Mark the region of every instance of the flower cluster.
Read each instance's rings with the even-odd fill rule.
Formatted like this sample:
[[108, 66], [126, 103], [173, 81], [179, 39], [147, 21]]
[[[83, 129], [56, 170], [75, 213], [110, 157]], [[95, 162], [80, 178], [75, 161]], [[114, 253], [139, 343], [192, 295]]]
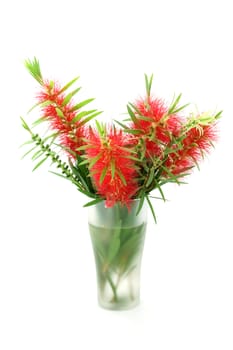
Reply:
[[[88, 123], [101, 112], [95, 109], [84, 110], [85, 106], [94, 100], [88, 99], [75, 104], [74, 97], [79, 91], [80, 87], [68, 93], [67, 91], [79, 78], [74, 79], [62, 87], [58, 82], [45, 80], [42, 76], [38, 59], [26, 60], [26, 67], [32, 75], [40, 84], [40, 90], [37, 96], [37, 104], [40, 108], [40, 118], [34, 123], [34, 127], [43, 122], [47, 122], [52, 133], [42, 138], [31, 129], [22, 118], [24, 128], [31, 134], [31, 142], [34, 146], [27, 154], [34, 150], [33, 160], [40, 158], [34, 170], [49, 158], [56, 167], [62, 171], [59, 175], [70, 180], [77, 187], [79, 191], [91, 198], [89, 205], [105, 200], [107, 208], [118, 202], [130, 208], [130, 202], [136, 198], [140, 198], [140, 207], [147, 200], [154, 215], [150, 199], [150, 193], [157, 188], [164, 200], [162, 186], [169, 182], [182, 183], [182, 178], [188, 174], [189, 170], [198, 164], [203, 157], [210, 149], [217, 137], [217, 120], [221, 117], [221, 112], [212, 115], [205, 113], [198, 115], [190, 114], [184, 116], [184, 110], [187, 105], [180, 106], [181, 95], [173, 99], [170, 105], [166, 104], [162, 99], [151, 96], [151, 89], [153, 76], [149, 77], [145, 75], [146, 91], [145, 97], [127, 105], [128, 114], [130, 118], [123, 122], [116, 121], [117, 126], [100, 123], [95, 119], [95, 125]], [[67, 156], [66, 161], [62, 161], [60, 157], [60, 149]]]

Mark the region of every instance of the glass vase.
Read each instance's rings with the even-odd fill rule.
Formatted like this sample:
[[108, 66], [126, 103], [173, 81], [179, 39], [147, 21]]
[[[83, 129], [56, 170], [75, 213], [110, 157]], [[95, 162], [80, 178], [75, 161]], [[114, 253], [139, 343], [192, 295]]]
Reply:
[[133, 200], [130, 209], [117, 203], [112, 208], [106, 208], [104, 202], [101, 202], [88, 208], [88, 217], [89, 227], [95, 259], [96, 267], [98, 294], [98, 301], [100, 306], [107, 309], [118, 310], [130, 309], [138, 305], [140, 301], [140, 269], [145, 236], [147, 219], [147, 208], [145, 203], [137, 215], [139, 200]]

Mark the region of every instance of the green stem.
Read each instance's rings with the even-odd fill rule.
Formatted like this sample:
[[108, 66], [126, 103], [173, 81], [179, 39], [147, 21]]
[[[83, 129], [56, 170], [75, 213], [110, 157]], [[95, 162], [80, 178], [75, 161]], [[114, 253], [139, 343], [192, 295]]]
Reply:
[[112, 302], [116, 302], [118, 301], [117, 290], [117, 289], [112, 280], [110, 276], [109, 277], [108, 273], [106, 277], [112, 289], [113, 293], [113, 297]]

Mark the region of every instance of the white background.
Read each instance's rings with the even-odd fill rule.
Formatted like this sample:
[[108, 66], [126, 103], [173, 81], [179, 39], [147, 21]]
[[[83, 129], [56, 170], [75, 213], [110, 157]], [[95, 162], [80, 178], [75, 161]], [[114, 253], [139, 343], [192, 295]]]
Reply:
[[[232, 90], [233, 72], [232, 35], [233, 31], [231, 1], [136, 0], [132, 1], [89, 0], [43, 1], [7, 1], [0, 4], [0, 90], [0, 129], [1, 175], [0, 190], [0, 350], [126, 349], [233, 350], [233, 292], [232, 149], [233, 126], [232, 117]], [[182, 187], [168, 187], [165, 192], [170, 201], [164, 204], [158, 201], [154, 203], [159, 223], [154, 225], [150, 216], [143, 259], [141, 285], [141, 306], [131, 311], [113, 312], [102, 310], [97, 305], [94, 261], [87, 227], [86, 212], [82, 207], [85, 200], [72, 185], [48, 173], [46, 165], [33, 174], [30, 158], [21, 161], [20, 157], [25, 152], [18, 146], [28, 138], [20, 124], [19, 116], [25, 115], [32, 104], [37, 85], [23, 67], [24, 58], [39, 57], [45, 76], [66, 82], [81, 74], [82, 95], [86, 98], [96, 96], [95, 107], [105, 111], [104, 116], [106, 120], [119, 117], [128, 101], [144, 94], [143, 73], [155, 73], [153, 92], [169, 101], [175, 93], [183, 92], [183, 101], [196, 104], [200, 111], [222, 109], [224, 116], [220, 124], [220, 139], [216, 148], [201, 166], [201, 172], [195, 171], [189, 179], [189, 184]]]

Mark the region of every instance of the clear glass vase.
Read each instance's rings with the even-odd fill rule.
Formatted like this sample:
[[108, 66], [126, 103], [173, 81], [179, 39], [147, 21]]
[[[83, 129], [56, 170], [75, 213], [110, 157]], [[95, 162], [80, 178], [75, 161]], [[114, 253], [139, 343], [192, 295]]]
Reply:
[[103, 201], [93, 206], [89, 207], [88, 216], [89, 228], [92, 242], [96, 265], [98, 296], [99, 305], [104, 308], [114, 310], [121, 310], [133, 308], [139, 304], [140, 300], [140, 272], [142, 255], [144, 243], [147, 219], [147, 208], [145, 203], [137, 216], [136, 214], [138, 209], [139, 200], [133, 200], [129, 211], [127, 207], [117, 204], [111, 208], [106, 208]]

